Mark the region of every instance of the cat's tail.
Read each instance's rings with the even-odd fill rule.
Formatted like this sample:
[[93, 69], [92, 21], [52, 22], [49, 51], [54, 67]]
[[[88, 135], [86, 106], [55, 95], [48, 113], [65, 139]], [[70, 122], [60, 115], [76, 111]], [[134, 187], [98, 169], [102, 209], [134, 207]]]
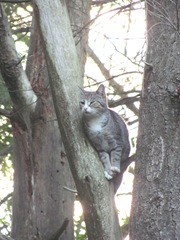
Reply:
[[126, 161], [122, 161], [121, 164], [121, 172], [114, 177], [112, 181], [113, 181], [114, 187], [114, 192], [116, 193], [121, 184], [123, 177], [124, 172], [126, 171], [128, 166], [133, 162], [134, 162], [136, 158], [136, 154], [133, 155], [129, 157], [128, 158]]

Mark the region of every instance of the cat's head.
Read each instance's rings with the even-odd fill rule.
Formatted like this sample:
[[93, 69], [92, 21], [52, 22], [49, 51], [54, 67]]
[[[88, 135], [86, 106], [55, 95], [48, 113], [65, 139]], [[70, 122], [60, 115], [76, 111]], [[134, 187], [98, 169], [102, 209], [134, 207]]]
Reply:
[[105, 89], [104, 85], [101, 84], [97, 90], [98, 91], [93, 92], [89, 92], [81, 89], [81, 97], [80, 106], [82, 110], [83, 114], [84, 115], [88, 117], [93, 117], [97, 115], [99, 115], [106, 110], [107, 106], [106, 99]]

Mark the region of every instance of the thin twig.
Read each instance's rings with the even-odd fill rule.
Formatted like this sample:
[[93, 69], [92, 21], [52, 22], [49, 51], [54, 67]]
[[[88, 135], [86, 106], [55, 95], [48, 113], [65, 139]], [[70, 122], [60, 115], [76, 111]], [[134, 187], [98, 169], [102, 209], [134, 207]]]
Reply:
[[13, 193], [12, 192], [7, 195], [0, 201], [0, 205], [1, 205], [7, 201], [11, 196], [12, 198]]
[[129, 192], [125, 193], [119, 193], [115, 196], [131, 196], [132, 194], [132, 192]]
[[25, 58], [27, 56], [25, 55], [23, 56], [22, 56], [18, 62], [16, 64], [17, 67]]
[[116, 1], [113, 0], [99, 0], [95, 1], [91, 1], [93, 2], [90, 4], [95, 5], [100, 5], [109, 3], [114, 2]]
[[0, 108], [0, 115], [4, 116], [8, 118], [12, 117], [11, 116], [11, 113], [8, 111], [4, 109]]
[[104, 15], [114, 11], [117, 11], [119, 13], [124, 10], [128, 8], [130, 8], [137, 4], [141, 3], [141, 1], [137, 1], [137, 2], [132, 3], [116, 8], [110, 10], [106, 12], [100, 14], [94, 18], [92, 19], [88, 22], [81, 28], [77, 31], [76, 30], [76, 34], [74, 34], [74, 38], [75, 37], [79, 34], [85, 29], [91, 25], [91, 24], [95, 22], [95, 20], [102, 16], [104, 16]]
[[68, 191], [73, 192], [71, 193], [76, 193], [77, 194], [78, 193], [77, 190], [74, 190], [69, 188], [65, 186], [63, 188]]

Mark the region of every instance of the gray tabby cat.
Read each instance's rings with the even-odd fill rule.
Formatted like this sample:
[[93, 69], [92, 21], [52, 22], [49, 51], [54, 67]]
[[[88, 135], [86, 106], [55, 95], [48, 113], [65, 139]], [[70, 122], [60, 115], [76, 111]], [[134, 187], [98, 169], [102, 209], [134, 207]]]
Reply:
[[127, 160], [130, 150], [130, 146], [128, 132], [126, 125], [120, 116], [115, 112], [108, 108], [107, 103], [104, 85], [100, 85], [96, 92], [90, 92], [81, 90], [81, 99], [80, 103], [82, 110], [82, 118], [85, 131], [88, 138], [93, 146], [97, 151], [102, 162], [104, 166], [104, 171], [105, 177], [110, 181], [113, 177], [115, 181], [115, 192], [117, 189], [121, 181], [120, 170], [121, 172], [120, 166], [122, 162]]

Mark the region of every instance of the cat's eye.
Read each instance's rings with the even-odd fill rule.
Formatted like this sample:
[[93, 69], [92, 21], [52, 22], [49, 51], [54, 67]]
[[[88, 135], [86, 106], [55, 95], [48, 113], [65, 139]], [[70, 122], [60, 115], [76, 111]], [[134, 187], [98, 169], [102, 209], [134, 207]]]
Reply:
[[91, 101], [90, 104], [91, 105], [95, 103], [95, 101]]
[[85, 101], [80, 101], [80, 102], [83, 106], [85, 103]]

